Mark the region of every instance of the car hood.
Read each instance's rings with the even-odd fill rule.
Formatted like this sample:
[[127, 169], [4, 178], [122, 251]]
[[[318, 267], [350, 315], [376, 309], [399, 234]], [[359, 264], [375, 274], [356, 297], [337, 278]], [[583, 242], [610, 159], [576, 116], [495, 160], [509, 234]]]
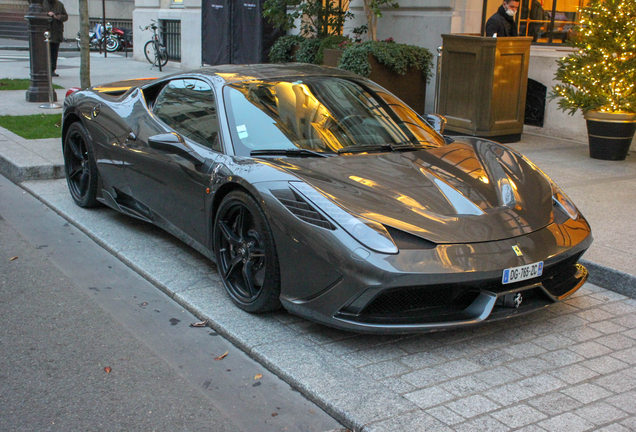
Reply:
[[409, 152], [375, 153], [322, 158], [283, 158], [275, 160], [278, 165], [320, 190], [341, 206], [357, 214], [437, 243], [466, 243], [498, 240], [518, 236], [543, 228], [552, 221], [551, 184], [539, 170], [516, 153], [498, 143], [476, 139], [468, 139], [437, 148]]

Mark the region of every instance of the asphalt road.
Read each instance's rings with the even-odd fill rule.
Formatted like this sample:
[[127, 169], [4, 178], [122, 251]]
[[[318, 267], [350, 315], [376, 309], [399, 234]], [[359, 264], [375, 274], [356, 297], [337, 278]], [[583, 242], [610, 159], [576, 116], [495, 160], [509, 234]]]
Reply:
[[[37, 200], [0, 175], [0, 308], [3, 320], [0, 331], [0, 431], [55, 430], [234, 431], [325, 431], [341, 427], [338, 423], [286, 384], [208, 328], [193, 328], [188, 325], [198, 320], [87, 237]], [[214, 359], [228, 352], [222, 360]]]

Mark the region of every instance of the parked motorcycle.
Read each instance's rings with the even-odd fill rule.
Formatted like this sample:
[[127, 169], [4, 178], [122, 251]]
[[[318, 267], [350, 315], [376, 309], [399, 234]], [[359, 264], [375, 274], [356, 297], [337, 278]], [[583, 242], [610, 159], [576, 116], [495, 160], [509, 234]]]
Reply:
[[[125, 37], [125, 31], [114, 27], [110, 23], [106, 23], [106, 48], [108, 52], [114, 52], [123, 49]], [[89, 49], [99, 49], [101, 42], [104, 27], [104, 25], [97, 23], [92, 31], [89, 31]], [[81, 43], [80, 32], [78, 32], [76, 38], [78, 50], [81, 50]]]

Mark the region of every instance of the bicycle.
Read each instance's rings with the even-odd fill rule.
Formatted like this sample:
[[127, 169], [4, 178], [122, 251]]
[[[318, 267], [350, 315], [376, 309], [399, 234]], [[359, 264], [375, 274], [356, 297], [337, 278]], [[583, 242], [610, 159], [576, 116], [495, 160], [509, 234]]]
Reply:
[[150, 29], [154, 32], [150, 40], [144, 45], [144, 53], [148, 61], [154, 66], [158, 66], [160, 71], [162, 71], [162, 67], [168, 63], [168, 55], [166, 50], [157, 31], [158, 27], [155, 20], [151, 20], [151, 23], [145, 27], [139, 27], [143, 31]]

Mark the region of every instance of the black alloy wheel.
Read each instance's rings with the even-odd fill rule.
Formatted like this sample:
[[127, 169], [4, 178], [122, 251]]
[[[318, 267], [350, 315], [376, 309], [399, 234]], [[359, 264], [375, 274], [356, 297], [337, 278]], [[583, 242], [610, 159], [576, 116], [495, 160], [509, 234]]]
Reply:
[[217, 213], [214, 230], [214, 244], [218, 267], [227, 292], [237, 306], [246, 311], [256, 313], [268, 312], [280, 308], [280, 283], [279, 264], [270, 228], [260, 207], [251, 196], [241, 191], [233, 191], [224, 198]]
[[86, 208], [98, 205], [97, 196], [98, 174], [91, 148], [89, 144], [90, 140], [87, 132], [83, 125], [79, 122], [75, 122], [70, 126], [68, 131], [64, 140], [63, 151], [65, 166], [65, 172], [70, 193], [73, 199], [78, 206]]

